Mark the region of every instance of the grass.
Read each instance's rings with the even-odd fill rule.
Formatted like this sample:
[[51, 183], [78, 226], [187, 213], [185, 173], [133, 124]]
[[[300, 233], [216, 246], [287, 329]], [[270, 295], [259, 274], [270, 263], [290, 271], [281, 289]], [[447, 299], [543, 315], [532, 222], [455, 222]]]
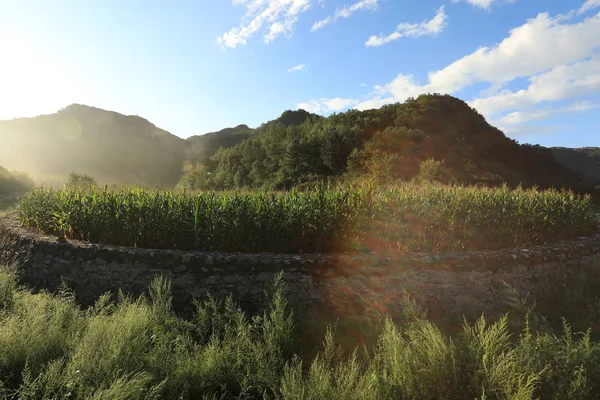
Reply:
[[329, 328], [317, 356], [302, 359], [298, 355], [298, 333], [292, 311], [282, 295], [282, 282], [276, 279], [269, 309], [259, 316], [249, 317], [230, 300], [209, 299], [197, 304], [194, 319], [180, 319], [171, 311], [170, 283], [159, 277], [151, 284], [149, 296], [136, 299], [122, 295], [117, 303], [110, 302], [108, 296], [101, 297], [93, 307], [83, 310], [78, 307], [67, 288], [54, 295], [42, 292], [35, 294], [17, 285], [15, 275], [1, 272], [0, 280], [0, 399], [70, 398], [75, 399], [397, 399], [595, 399], [600, 395], [600, 345], [589, 332], [575, 333], [565, 321], [557, 331], [539, 322], [529, 310], [519, 331], [512, 330], [509, 315], [490, 323], [483, 318], [464, 325], [458, 333], [448, 334], [417, 309], [407, 309], [402, 320], [393, 322], [388, 318], [379, 323], [375, 340], [362, 348], [342, 349], [337, 345], [335, 328]]
[[590, 196], [580, 196], [568, 191], [471, 187], [408, 183], [390, 188], [351, 187], [272, 193], [207, 192], [190, 194], [136, 188], [111, 190], [70, 190], [36, 189], [21, 200], [20, 213], [24, 225], [49, 233], [86, 241], [138, 247], [190, 250], [294, 253], [348, 251], [448, 251], [491, 249], [529, 246], [588, 234], [594, 230], [594, 211]]

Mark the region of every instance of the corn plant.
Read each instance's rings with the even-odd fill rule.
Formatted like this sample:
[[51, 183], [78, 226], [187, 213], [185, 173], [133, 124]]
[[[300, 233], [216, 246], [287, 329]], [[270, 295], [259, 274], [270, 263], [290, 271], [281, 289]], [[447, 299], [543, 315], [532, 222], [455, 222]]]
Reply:
[[520, 247], [567, 239], [592, 232], [594, 228], [594, 213], [591, 199], [569, 191], [472, 187], [432, 184], [407, 183], [393, 187], [375, 188], [369, 186], [339, 187], [317, 187], [312, 190], [284, 192], [204, 192], [191, 194], [134, 188], [71, 190], [36, 189], [21, 201], [20, 212], [23, 223], [32, 228], [73, 239], [138, 247], [188, 250], [297, 253], [368, 250], [375, 251], [455, 251]]

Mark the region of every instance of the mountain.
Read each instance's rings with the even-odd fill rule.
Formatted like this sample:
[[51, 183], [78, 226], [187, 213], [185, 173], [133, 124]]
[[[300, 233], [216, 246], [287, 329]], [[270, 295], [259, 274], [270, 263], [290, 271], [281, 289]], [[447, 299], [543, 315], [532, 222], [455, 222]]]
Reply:
[[557, 161], [567, 167], [584, 175], [587, 182], [592, 185], [600, 185], [600, 148], [596, 147], [573, 148], [555, 147], [551, 149]]
[[488, 124], [485, 118], [463, 101], [452, 96], [433, 94], [367, 111], [352, 110], [325, 118], [313, 116], [305, 111], [286, 112], [279, 119], [263, 125], [249, 138], [228, 149], [221, 149], [184, 177], [181, 183], [192, 189], [268, 188], [283, 189], [323, 180], [334, 181], [360, 179], [375, 179], [379, 181], [416, 178], [428, 164], [423, 164], [430, 159], [442, 162], [448, 179], [471, 184], [499, 185], [505, 182], [512, 186], [569, 187], [583, 190], [587, 183], [576, 173], [556, 161], [551, 150], [540, 146], [522, 145], [507, 137], [498, 129]]
[[212, 132], [201, 135], [193, 136], [186, 139], [186, 145], [185, 160], [191, 162], [198, 161], [205, 157], [211, 156], [221, 147], [232, 147], [253, 135], [254, 130], [243, 124], [232, 128], [226, 128], [216, 132]]
[[306, 111], [301, 109], [295, 111], [289, 110], [283, 112], [281, 116], [275, 120], [269, 122], [266, 124], [280, 124], [287, 127], [290, 126], [299, 125], [310, 119], [322, 119], [323, 117]]
[[[85, 105], [73, 104], [53, 114], [4, 121], [0, 121], [0, 138], [3, 144], [0, 148], [0, 165], [7, 168], [28, 172], [43, 182], [48, 182], [58, 176], [58, 182], [72, 172], [91, 175], [100, 183], [146, 184], [164, 186], [171, 186], [178, 182], [183, 172], [184, 164], [193, 165], [204, 158], [212, 156], [220, 147], [231, 147], [251, 137], [255, 131], [246, 125], [242, 125], [188, 138], [184, 140], [156, 126], [147, 120], [138, 116], [129, 116]], [[300, 110], [284, 112], [281, 117], [264, 125], [275, 123], [287, 125], [298, 124], [315, 115]]]
[[[413, 178], [419, 175], [425, 162], [430, 159], [442, 161], [448, 177], [464, 183], [494, 185], [506, 182], [511, 185], [584, 188], [592, 182], [556, 161], [555, 157], [567, 165], [555, 149], [519, 144], [488, 123], [478, 112], [459, 99], [446, 95], [424, 95], [401, 104], [386, 105], [380, 109], [363, 111], [352, 110], [325, 118], [302, 110], [288, 111], [254, 129], [244, 125], [183, 139], [157, 127], [146, 119], [78, 104], [71, 105], [53, 114], [0, 122], [0, 166], [29, 173], [35, 177], [60, 176], [65, 177], [72, 172], [92, 175], [100, 183], [115, 183], [172, 186], [178, 182], [188, 188], [265, 188], [282, 189], [322, 180], [332, 181], [362, 179], [392, 180]], [[576, 156], [586, 161], [586, 171], [590, 171], [596, 153], [581, 151]]]
[[77, 104], [73, 104], [56, 113], [32, 118], [23, 118], [5, 121], [0, 121], [0, 135], [3, 145], [0, 149], [0, 164], [6, 167], [28, 172], [36, 176], [60, 175], [65, 176], [72, 172], [89, 174], [95, 177], [99, 183], [138, 183], [145, 182], [156, 185], [171, 185], [180, 178], [185, 141], [157, 127], [145, 119], [137, 116], [127, 116], [114, 112]]

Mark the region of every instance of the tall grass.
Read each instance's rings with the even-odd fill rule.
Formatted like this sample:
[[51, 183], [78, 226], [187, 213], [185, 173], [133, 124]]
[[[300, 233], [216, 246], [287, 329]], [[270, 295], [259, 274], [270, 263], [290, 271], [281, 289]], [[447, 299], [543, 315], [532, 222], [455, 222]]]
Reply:
[[165, 191], [152, 191], [135, 188], [127, 190], [69, 190], [37, 189], [21, 201], [21, 217], [25, 225], [50, 233], [87, 241], [139, 247], [254, 252], [278, 252], [293, 253], [367, 250], [386, 251], [452, 251], [468, 249], [493, 249], [531, 245], [560, 240], [590, 233], [594, 228], [593, 208], [590, 198], [565, 191], [511, 190], [505, 187], [490, 188], [409, 183], [391, 188], [350, 187], [274, 193], [265, 192], [249, 193], [207, 192], [190, 195]]
[[71, 398], [76, 399], [378, 399], [592, 399], [600, 397], [600, 343], [593, 341], [589, 332], [574, 333], [566, 322], [559, 331], [533, 327], [528, 316], [524, 321], [524, 329], [514, 332], [509, 329], [509, 316], [491, 323], [482, 318], [472, 323], [465, 322], [461, 332], [449, 335], [422, 315], [408, 310], [406, 319], [399, 325], [386, 318], [379, 327], [376, 342], [348, 352], [336, 345], [336, 329], [329, 329], [317, 356], [303, 359], [296, 355], [299, 342], [291, 310], [282, 294], [281, 280], [276, 280], [269, 310], [251, 319], [230, 300], [209, 299], [196, 305], [195, 317], [190, 320], [179, 319], [171, 310], [169, 282], [158, 277], [150, 286], [150, 296], [136, 299], [123, 295], [114, 304], [105, 295], [94, 306], [82, 311], [74, 302], [72, 294], [65, 289], [53, 296], [47, 293], [34, 294], [16, 285], [16, 276], [2, 272], [0, 276], [0, 398], [11, 399]]

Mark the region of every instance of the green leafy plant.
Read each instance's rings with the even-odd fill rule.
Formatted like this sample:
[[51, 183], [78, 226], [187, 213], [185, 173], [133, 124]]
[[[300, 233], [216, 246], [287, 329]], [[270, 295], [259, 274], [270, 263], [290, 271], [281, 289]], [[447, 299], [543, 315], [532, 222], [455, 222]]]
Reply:
[[92, 177], [88, 175], [84, 174], [70, 173], [67, 180], [66, 187], [72, 190], [87, 190], [93, 187], [98, 186], [96, 180]]
[[600, 343], [593, 339], [590, 331], [576, 333], [565, 321], [557, 330], [541, 325], [533, 330], [529, 314], [521, 330], [511, 330], [511, 319], [519, 318], [509, 313], [493, 322], [481, 317], [451, 334], [444, 331], [409, 302], [399, 305], [402, 324], [386, 318], [376, 326], [376, 339], [362, 347], [339, 347], [336, 326], [329, 326], [317, 355], [300, 358], [301, 343], [293, 312], [285, 299], [281, 273], [275, 280], [264, 311], [254, 316], [247, 315], [230, 299], [209, 298], [197, 302], [193, 318], [183, 319], [172, 312], [170, 282], [158, 276], [150, 286], [150, 296], [137, 298], [121, 294], [115, 303], [105, 294], [90, 308], [82, 309], [75, 303], [73, 294], [64, 288], [56, 295], [32, 292], [16, 285], [16, 277], [10, 273], [0, 272], [0, 399], [70, 398], [75, 399], [229, 399], [252, 398], [277, 399], [528, 399], [596, 399], [600, 393]]
[[36, 189], [23, 198], [20, 207], [20, 216], [25, 225], [49, 233], [87, 241], [139, 247], [190, 250], [297, 253], [369, 250], [376, 251], [447, 251], [508, 248], [526, 246], [571, 238], [590, 233], [595, 229], [594, 211], [590, 196], [581, 196], [568, 191], [474, 187], [436, 184], [429, 182], [375, 188], [371, 186], [329, 187], [323, 185], [302, 191], [280, 192], [206, 192], [192, 194], [156, 191], [139, 188], [109, 190], [87, 189], [60, 190]]

